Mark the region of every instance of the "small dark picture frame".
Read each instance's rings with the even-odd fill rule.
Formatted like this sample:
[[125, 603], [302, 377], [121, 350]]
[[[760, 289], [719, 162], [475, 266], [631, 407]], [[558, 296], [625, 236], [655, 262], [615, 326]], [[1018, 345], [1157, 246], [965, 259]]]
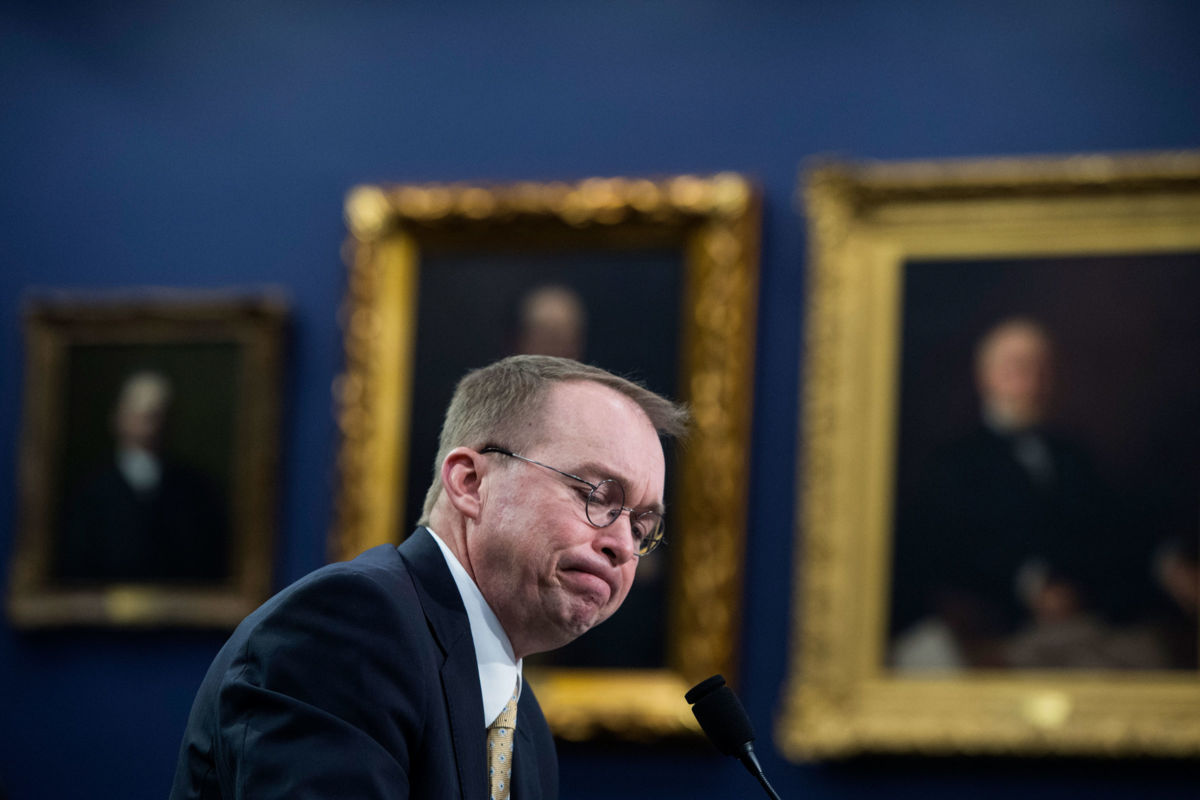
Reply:
[[141, 291], [108, 296], [31, 295], [25, 308], [26, 374], [20, 464], [18, 537], [9, 586], [8, 613], [14, 627], [232, 627], [270, 594], [274, 533], [280, 390], [287, 311], [285, 302], [273, 294], [238, 295], [183, 291]]

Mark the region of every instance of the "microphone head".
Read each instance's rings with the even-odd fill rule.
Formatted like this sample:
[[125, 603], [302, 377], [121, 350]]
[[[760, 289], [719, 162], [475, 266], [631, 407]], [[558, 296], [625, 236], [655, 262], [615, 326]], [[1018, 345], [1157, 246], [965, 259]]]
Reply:
[[721, 674], [715, 674], [690, 689], [685, 695], [686, 702], [690, 705], [695, 703], [699, 700], [718, 688], [726, 685], [726, 681]]
[[692, 704], [693, 713], [706, 735], [721, 752], [738, 758], [745, 752], [746, 746], [756, 738], [753, 727], [739, 699], [725, 684], [723, 677], [714, 675], [694, 687], [685, 695], [685, 699]]

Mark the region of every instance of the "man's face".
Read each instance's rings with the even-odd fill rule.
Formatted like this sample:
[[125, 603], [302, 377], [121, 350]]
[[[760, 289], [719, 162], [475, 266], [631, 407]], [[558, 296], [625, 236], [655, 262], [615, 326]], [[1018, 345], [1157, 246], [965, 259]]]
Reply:
[[[610, 616], [620, 606], [630, 589], [638, 561], [627, 512], [605, 529], [592, 526], [584, 513], [588, 486], [538, 466], [502, 455], [484, 455], [479, 521], [468, 532], [466, 546], [476, 582], [500, 621], [519, 657], [560, 647]], [[533, 442], [520, 454], [597, 483], [609, 477], [619, 479], [625, 491], [625, 505], [639, 509], [661, 507], [665, 472], [663, 452], [655, 429], [639, 407], [621, 393], [592, 382], [558, 383], [549, 391]]]
[[1049, 346], [1044, 336], [1034, 328], [1026, 326], [1014, 326], [997, 332], [981, 356], [979, 371], [980, 390], [987, 406], [1005, 422], [1021, 427], [1039, 423], [1044, 416], [1050, 393], [1051, 369]]
[[154, 452], [160, 448], [166, 419], [168, 402], [165, 395], [153, 388], [139, 385], [123, 393], [114, 414], [114, 431], [118, 445], [123, 448], [133, 448]]
[[529, 298], [523, 310], [518, 345], [519, 353], [539, 354], [578, 359], [582, 356], [586, 322], [586, 315], [580, 300], [566, 288], [548, 287], [538, 291]]

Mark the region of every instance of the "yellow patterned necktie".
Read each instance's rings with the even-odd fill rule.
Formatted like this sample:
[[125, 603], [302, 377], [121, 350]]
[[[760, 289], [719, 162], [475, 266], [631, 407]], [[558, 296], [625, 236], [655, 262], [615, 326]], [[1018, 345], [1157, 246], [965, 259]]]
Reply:
[[511, 777], [514, 742], [514, 734], [517, 716], [517, 689], [501, 713], [488, 729], [487, 743], [488, 751], [488, 764], [491, 800], [509, 800], [511, 790], [510, 781]]

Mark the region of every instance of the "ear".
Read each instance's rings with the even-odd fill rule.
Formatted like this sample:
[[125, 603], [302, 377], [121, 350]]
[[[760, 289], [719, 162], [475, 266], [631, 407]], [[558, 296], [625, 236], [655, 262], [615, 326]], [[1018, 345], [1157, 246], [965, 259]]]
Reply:
[[460, 447], [451, 451], [444, 460], [441, 467], [441, 479], [444, 493], [454, 508], [463, 516], [472, 519], [478, 519], [481, 507], [480, 490], [482, 476], [479, 471], [481, 455], [476, 451], [465, 447]]

